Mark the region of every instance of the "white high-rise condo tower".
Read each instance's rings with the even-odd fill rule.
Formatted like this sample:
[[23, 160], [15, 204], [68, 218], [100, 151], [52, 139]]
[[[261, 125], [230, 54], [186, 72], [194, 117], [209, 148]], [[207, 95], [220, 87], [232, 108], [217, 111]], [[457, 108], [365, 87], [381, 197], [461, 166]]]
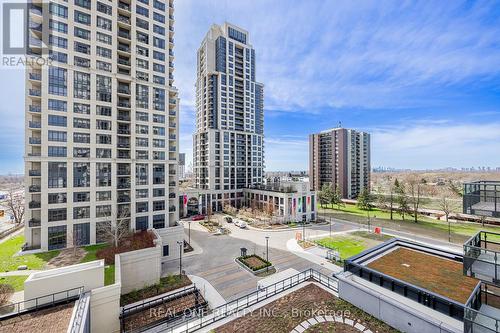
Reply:
[[242, 189], [262, 182], [264, 165], [263, 85], [256, 81], [256, 61], [255, 52], [250, 43], [248, 32], [231, 24], [226, 23], [220, 26], [213, 25], [202, 42], [197, 54], [196, 109], [196, 132], [194, 136], [194, 170], [197, 189], [224, 192], [224, 198], [237, 203], [242, 196]]
[[177, 166], [178, 154], [178, 93], [173, 84], [173, 36], [174, 32], [173, 0], [129, 0], [105, 1], [74, 0], [44, 3], [32, 2], [28, 13], [30, 54], [47, 55], [53, 60], [51, 64], [26, 69], [26, 142], [25, 171], [27, 222], [25, 233], [27, 243], [24, 249], [38, 249], [47, 250], [103, 242], [105, 230], [118, 221], [125, 220], [131, 230], [158, 229], [160, 234], [174, 233], [182, 239], [182, 233], [178, 234]]

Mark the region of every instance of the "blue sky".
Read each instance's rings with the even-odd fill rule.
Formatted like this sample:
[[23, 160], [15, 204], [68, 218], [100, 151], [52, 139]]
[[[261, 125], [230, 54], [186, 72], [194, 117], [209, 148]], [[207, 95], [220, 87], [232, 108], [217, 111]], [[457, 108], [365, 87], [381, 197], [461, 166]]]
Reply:
[[[265, 84], [266, 170], [306, 170], [308, 162], [308, 134], [335, 126], [340, 120], [345, 127], [369, 131], [372, 135], [372, 165], [420, 169], [425, 168], [485, 166], [500, 166], [500, 2], [420, 1], [302, 1], [282, 0], [224, 1], [176, 0], [175, 77], [181, 100], [181, 150], [191, 162], [192, 134], [194, 127], [194, 85], [196, 73], [196, 50], [211, 24], [227, 21], [248, 30], [257, 55], [257, 79]], [[0, 173], [22, 172], [24, 77], [22, 71], [1, 71], [0, 82], [1, 149], [0, 158]]]

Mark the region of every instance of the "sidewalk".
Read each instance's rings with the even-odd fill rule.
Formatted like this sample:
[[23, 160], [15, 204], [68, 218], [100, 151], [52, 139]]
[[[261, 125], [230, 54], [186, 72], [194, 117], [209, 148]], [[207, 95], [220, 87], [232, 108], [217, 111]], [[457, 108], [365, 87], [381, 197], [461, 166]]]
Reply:
[[287, 249], [294, 254], [302, 258], [314, 263], [322, 266], [328, 269], [336, 274], [342, 272], [343, 268], [332, 263], [325, 258], [309, 252], [305, 250], [299, 245], [295, 239], [290, 239], [287, 243]]

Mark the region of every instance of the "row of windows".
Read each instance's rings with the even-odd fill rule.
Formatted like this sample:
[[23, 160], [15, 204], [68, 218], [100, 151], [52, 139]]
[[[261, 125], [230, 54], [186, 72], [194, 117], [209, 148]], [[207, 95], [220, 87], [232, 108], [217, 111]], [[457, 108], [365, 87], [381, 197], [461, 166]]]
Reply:
[[[54, 222], [67, 220], [67, 208], [57, 208], [55, 209], [48, 209], [48, 222]], [[81, 207], [74, 207], [72, 217], [74, 219], [87, 219], [91, 217], [91, 210], [90, 206], [85, 206]], [[107, 217], [111, 216], [111, 205], [101, 205], [96, 207], [95, 217], [98, 218]], [[165, 210], [165, 201], [154, 201], [153, 204], [152, 211], [160, 211]], [[159, 215], [154, 215], [154, 221], [156, 224], [155, 228], [163, 228], [158, 225], [165, 222], [165, 214]], [[145, 203], [137, 203], [137, 213], [144, 212], [148, 212], [147, 206], [147, 202]], [[148, 219], [147, 215], [142, 217], [136, 217], [142, 222], [149, 220]], [[146, 209], [141, 205], [146, 203]]]
[[[67, 147], [57, 146], [48, 146], [48, 156], [53, 157], [67, 157]], [[82, 147], [73, 147], [73, 158], [91, 158], [91, 152], [90, 148]], [[112, 150], [108, 148], [96, 148], [96, 158], [112, 158]], [[149, 151], [145, 150], [136, 150], [135, 154], [135, 158], [139, 160], [149, 160]], [[153, 151], [151, 156], [153, 160], [162, 161], [166, 159], [165, 151]], [[131, 158], [130, 154], [128, 150], [120, 150], [116, 153], [118, 158], [127, 159]], [[158, 143], [153, 146], [156, 148], [164, 148], [166, 143], [162, 143]]]

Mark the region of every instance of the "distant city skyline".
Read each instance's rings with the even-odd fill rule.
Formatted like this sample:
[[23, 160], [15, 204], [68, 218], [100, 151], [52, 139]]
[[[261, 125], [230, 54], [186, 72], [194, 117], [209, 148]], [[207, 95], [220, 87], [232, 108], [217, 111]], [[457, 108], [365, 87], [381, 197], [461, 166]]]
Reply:
[[[344, 127], [370, 132], [372, 139], [372, 164], [402, 169], [442, 169], [448, 167], [465, 168], [471, 165], [500, 166], [500, 51], [500, 9], [493, 3], [475, 2], [414, 2], [410, 3], [365, 1], [354, 6], [349, 1], [251, 1], [204, 1], [184, 0], [176, 3], [176, 80], [180, 96], [180, 151], [186, 153], [186, 166], [192, 162], [192, 135], [195, 124], [196, 51], [208, 28], [214, 23], [220, 24], [227, 21], [246, 28], [251, 34], [258, 64], [256, 71], [265, 88], [265, 131], [266, 171], [293, 169], [308, 170], [308, 134], [335, 127], [340, 120]], [[3, 102], [0, 106], [2, 152], [0, 156], [0, 174], [23, 173], [24, 137], [24, 70], [2, 70], [0, 97]]]

